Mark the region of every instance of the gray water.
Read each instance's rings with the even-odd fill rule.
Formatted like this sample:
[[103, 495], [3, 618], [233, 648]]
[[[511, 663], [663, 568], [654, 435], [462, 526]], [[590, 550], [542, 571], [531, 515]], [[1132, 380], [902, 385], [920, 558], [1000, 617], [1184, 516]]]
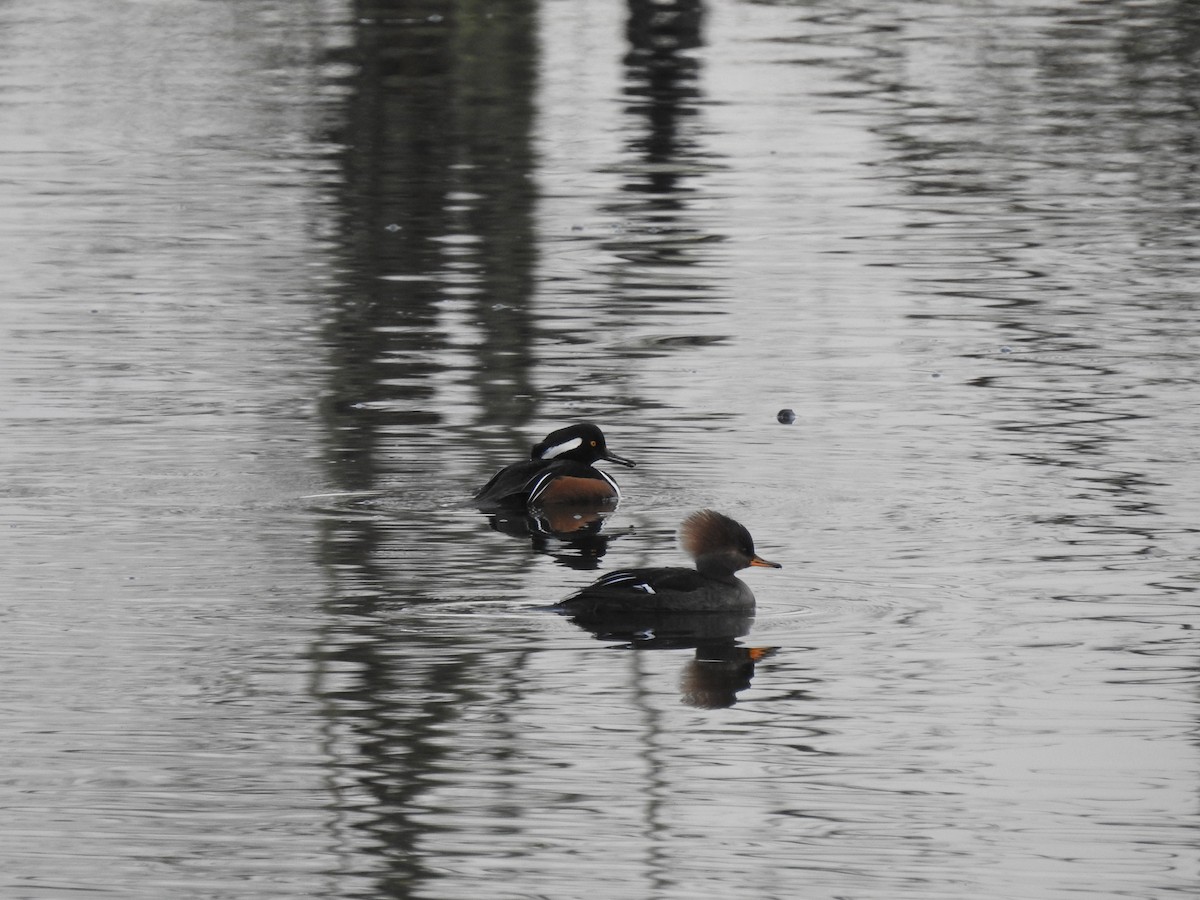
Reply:
[[[12, 0], [0, 6], [0, 530], [0, 896], [7, 898], [811, 898], [1165, 898], [1198, 890], [1197, 532], [1200, 12], [1188, 2], [812, 2], [544, 3]], [[749, 570], [759, 616], [701, 650], [596, 636], [540, 609], [615, 566], [680, 563], [678, 521], [704, 505], [738, 517], [782, 571]], [[618, 471], [625, 498], [596, 541], [543, 540], [503, 532], [468, 503], [471, 491], [559, 423], [593, 419], [639, 468]]]

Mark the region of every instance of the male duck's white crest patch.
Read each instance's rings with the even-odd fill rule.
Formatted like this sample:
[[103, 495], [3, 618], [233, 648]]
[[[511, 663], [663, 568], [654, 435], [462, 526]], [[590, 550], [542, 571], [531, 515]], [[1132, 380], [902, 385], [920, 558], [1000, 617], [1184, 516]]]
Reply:
[[552, 446], [543, 451], [540, 458], [544, 460], [553, 459], [560, 455], [574, 450], [582, 446], [583, 440], [580, 436]]

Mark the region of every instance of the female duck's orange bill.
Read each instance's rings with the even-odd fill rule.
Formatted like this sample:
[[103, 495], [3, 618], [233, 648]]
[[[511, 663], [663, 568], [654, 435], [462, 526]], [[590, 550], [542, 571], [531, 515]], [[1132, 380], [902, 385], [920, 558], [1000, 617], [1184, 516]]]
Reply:
[[768, 561], [756, 555], [750, 560], [750, 566], [755, 567], [761, 567], [782, 568], [782, 565], [778, 563]]

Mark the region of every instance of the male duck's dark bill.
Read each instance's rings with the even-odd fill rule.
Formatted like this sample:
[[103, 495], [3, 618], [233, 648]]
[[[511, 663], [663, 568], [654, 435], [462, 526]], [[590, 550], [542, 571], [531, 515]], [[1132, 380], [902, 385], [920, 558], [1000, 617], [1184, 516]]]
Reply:
[[636, 466], [635, 462], [627, 458], [622, 457], [616, 454], [606, 450], [601, 458], [631, 468]]

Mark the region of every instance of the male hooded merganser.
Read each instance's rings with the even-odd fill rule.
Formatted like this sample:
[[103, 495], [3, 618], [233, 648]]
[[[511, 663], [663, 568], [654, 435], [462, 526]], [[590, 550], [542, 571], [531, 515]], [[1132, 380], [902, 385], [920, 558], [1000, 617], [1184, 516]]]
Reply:
[[706, 509], [692, 514], [685, 519], [680, 530], [680, 541], [685, 551], [695, 559], [696, 567], [643, 568], [614, 571], [556, 605], [554, 610], [572, 615], [602, 616], [606, 613], [619, 614], [634, 611], [651, 611], [669, 613], [754, 613], [755, 601], [752, 590], [733, 573], [750, 566], [782, 568], [780, 564], [767, 561], [756, 554], [752, 537], [745, 527], [725, 515]]
[[553, 431], [541, 442], [532, 447], [530, 460], [510, 465], [500, 470], [475, 496], [476, 503], [483, 507], [539, 507], [558, 504], [615, 504], [620, 495], [616, 480], [592, 465], [602, 459], [632, 468], [635, 463], [608, 450], [603, 432], [595, 424], [581, 423]]

